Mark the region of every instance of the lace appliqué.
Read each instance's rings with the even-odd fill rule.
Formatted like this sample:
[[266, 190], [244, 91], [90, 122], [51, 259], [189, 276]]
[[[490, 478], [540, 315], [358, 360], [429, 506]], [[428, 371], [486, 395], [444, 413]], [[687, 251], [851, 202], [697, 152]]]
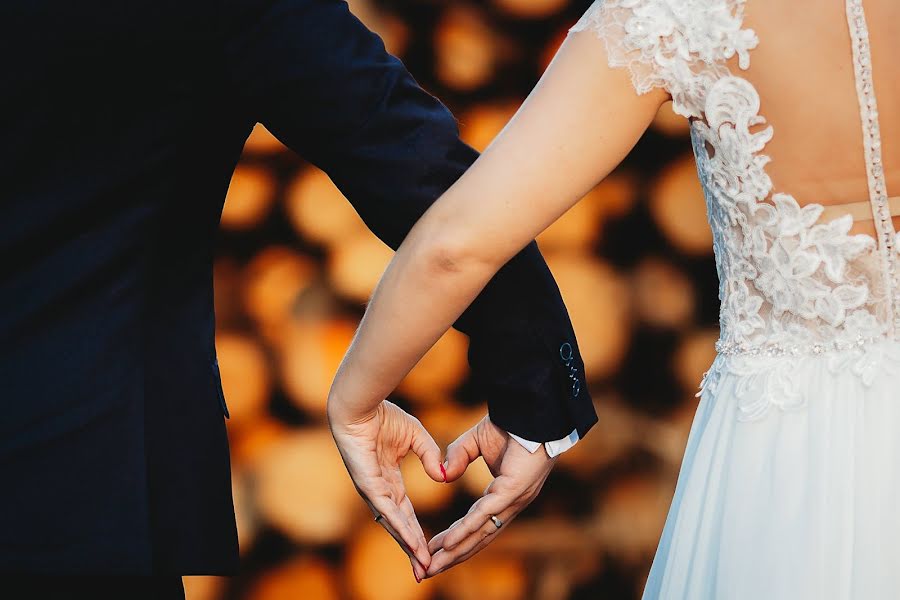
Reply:
[[701, 385], [701, 390], [711, 385], [723, 370], [743, 377], [737, 391], [741, 420], [761, 419], [772, 405], [787, 411], [805, 406], [806, 398], [793, 383], [792, 375], [803, 356], [832, 352], [855, 365], [869, 365], [852, 371], [869, 373], [877, 362], [859, 342], [883, 338], [885, 328], [872, 313], [864, 309], [872, 297], [867, 277], [856, 269], [854, 261], [874, 251], [875, 241], [867, 235], [848, 235], [853, 219], [848, 216], [817, 225], [824, 207], [816, 203], [801, 207], [792, 195], [772, 192], [772, 183], [765, 170], [770, 158], [761, 152], [774, 133], [759, 114], [760, 100], [754, 87], [744, 79], [728, 75], [714, 82], [705, 98], [705, 121], [695, 120], [691, 128], [699, 175], [704, 186], [720, 282], [720, 321], [722, 336], [719, 352], [737, 354], [721, 361]]
[[729, 73], [720, 60], [737, 55], [742, 68], [749, 66], [749, 51], [759, 43], [754, 31], [742, 28], [744, 0], [597, 0], [570, 31], [592, 30], [605, 42], [610, 66], [628, 68], [636, 93], [643, 94], [656, 87], [664, 88], [673, 96], [673, 110], [686, 117], [699, 117], [702, 111], [702, 100], [705, 90], [712, 81]]
[[894, 371], [900, 364], [900, 345], [882, 338], [871, 343], [831, 352], [824, 356], [779, 356], [775, 357], [719, 354], [703, 376], [696, 396], [700, 397], [707, 393], [716, 395], [726, 377], [734, 377], [737, 384], [733, 390], [737, 404], [739, 421], [750, 422], [765, 418], [773, 407], [783, 411], [803, 410], [814, 398], [799, 384], [796, 375], [804, 366], [804, 362], [814, 360], [824, 360], [828, 371], [833, 374], [852, 373], [864, 386], [869, 387], [881, 373]]
[[721, 305], [719, 355], [701, 382], [701, 392], [715, 389], [724, 373], [739, 375], [738, 398], [742, 420], [761, 418], [772, 405], [787, 410], [803, 406], [807, 400], [791, 376], [800, 361], [818, 359], [849, 370], [870, 385], [880, 364], [895, 351], [877, 343], [887, 337], [892, 287], [885, 280], [876, 242], [868, 235], [849, 235], [853, 220], [849, 215], [826, 223], [817, 223], [825, 207], [819, 204], [800, 205], [791, 194], [775, 193], [765, 167], [771, 159], [762, 152], [775, 133], [760, 113], [760, 98], [752, 83], [731, 73], [724, 63], [736, 53], [741, 70], [749, 68], [749, 51], [759, 43], [753, 30], [743, 28], [743, 0], [611, 0], [596, 2], [572, 30], [592, 29], [605, 42], [610, 67], [627, 67], [638, 94], [660, 86], [672, 94], [675, 111], [692, 119], [691, 136], [712, 230]]

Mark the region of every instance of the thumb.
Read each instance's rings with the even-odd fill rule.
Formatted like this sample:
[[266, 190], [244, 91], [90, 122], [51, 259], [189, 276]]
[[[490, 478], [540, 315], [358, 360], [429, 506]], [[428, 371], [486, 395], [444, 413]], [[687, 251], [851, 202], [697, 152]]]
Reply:
[[413, 417], [411, 450], [419, 457], [425, 471], [430, 478], [437, 482], [444, 482], [445, 480], [441, 463], [441, 454], [440, 449], [432, 437], [419, 420]]
[[465, 472], [468, 466], [478, 458], [481, 454], [476, 437], [476, 427], [473, 427], [465, 432], [452, 443], [448, 447], [445, 461], [446, 477], [447, 482], [454, 481], [461, 477]]

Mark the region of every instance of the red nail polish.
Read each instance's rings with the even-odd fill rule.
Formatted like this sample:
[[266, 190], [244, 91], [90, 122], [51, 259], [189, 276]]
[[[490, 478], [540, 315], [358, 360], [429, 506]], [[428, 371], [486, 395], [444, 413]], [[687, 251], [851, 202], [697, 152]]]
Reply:
[[447, 480], [447, 477], [445, 468], [443, 464], [444, 463], [440, 464], [440, 469], [442, 474], [443, 480], [446, 484]]

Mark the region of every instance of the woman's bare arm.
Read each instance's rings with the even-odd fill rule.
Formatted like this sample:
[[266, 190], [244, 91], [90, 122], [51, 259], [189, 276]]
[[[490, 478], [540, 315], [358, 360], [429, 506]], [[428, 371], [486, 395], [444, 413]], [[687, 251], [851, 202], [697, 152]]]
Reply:
[[626, 70], [608, 68], [604, 43], [589, 32], [570, 33], [543, 77], [512, 120], [476, 162], [424, 215], [402, 244], [377, 287], [358, 332], [338, 372], [328, 405], [332, 415], [351, 420], [366, 418], [451, 325], [496, 272], [510, 258], [559, 217], [620, 163], [649, 125], [667, 94], [659, 88], [640, 96], [635, 93]]

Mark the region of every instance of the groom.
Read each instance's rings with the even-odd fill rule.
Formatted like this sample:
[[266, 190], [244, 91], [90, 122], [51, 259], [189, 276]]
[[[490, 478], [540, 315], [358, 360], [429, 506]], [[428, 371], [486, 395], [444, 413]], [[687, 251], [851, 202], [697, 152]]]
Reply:
[[[212, 247], [225, 192], [248, 133], [260, 121], [292, 149], [329, 174], [371, 229], [394, 248], [424, 211], [477, 157], [458, 137], [456, 121], [352, 15], [342, 0], [236, 0], [214, 3], [163, 0], [79, 2], [16, 0], [0, 4], [0, 113], [4, 117], [0, 167], [0, 574], [153, 575], [234, 574], [238, 559], [223, 401], [214, 345]], [[534, 243], [503, 269], [456, 325], [472, 337], [469, 356], [475, 383], [488, 402], [491, 420], [526, 443], [578, 438], [596, 422], [574, 334], [555, 284]]]

